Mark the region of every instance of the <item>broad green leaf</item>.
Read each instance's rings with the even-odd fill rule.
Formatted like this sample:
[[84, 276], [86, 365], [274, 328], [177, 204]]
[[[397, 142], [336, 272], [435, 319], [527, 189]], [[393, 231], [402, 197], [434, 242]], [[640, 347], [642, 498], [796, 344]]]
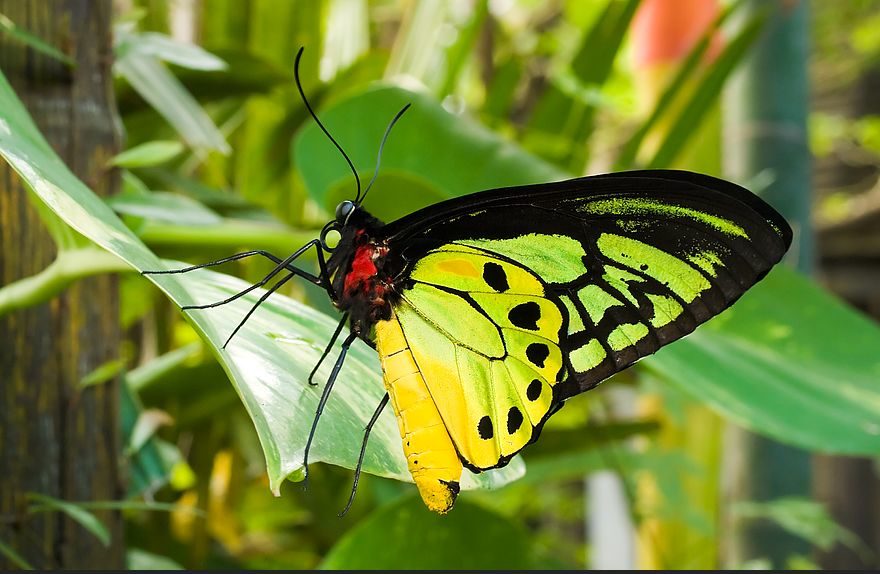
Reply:
[[143, 175], [159, 183], [153, 188], [173, 190], [187, 196], [217, 212], [225, 214], [258, 211], [257, 207], [240, 196], [227, 190], [212, 188], [197, 180], [181, 174], [173, 170], [161, 168], [152, 168], [140, 171]]
[[196, 226], [218, 225], [223, 222], [223, 218], [213, 211], [197, 201], [188, 197], [174, 193], [162, 192], [154, 192], [147, 194], [121, 194], [108, 198], [107, 202], [117, 213], [139, 217], [158, 222], [171, 223], [179, 225]]
[[49, 56], [66, 64], [72, 67], [76, 65], [75, 60], [58, 49], [26, 30], [18, 26], [10, 19], [6, 16], [0, 13], [0, 31], [14, 39], [37, 51]]
[[350, 531], [330, 550], [320, 568], [327, 570], [339, 569], [350, 570], [475, 570], [528, 569], [534, 566], [529, 559], [532, 544], [524, 529], [507, 518], [465, 501], [459, 501], [450, 515], [442, 516], [429, 512], [416, 497], [407, 497], [372, 514]]
[[109, 164], [113, 166], [128, 168], [143, 167], [152, 166], [164, 163], [172, 159], [181, 153], [184, 149], [183, 145], [177, 141], [152, 141], [137, 146], [122, 152], [110, 160]]
[[[563, 172], [524, 151], [471, 120], [451, 114], [427, 94], [390, 86], [378, 86], [343, 101], [321, 113], [322, 120], [351, 157], [365, 185], [373, 173], [379, 144], [388, 122], [407, 103], [413, 104], [395, 127], [386, 144], [379, 176], [365, 205], [379, 217], [389, 220], [440, 200], [495, 187], [533, 183], [564, 178]], [[299, 133], [294, 144], [295, 163], [310, 193], [320, 205], [330, 211], [343, 199], [353, 199], [356, 188], [352, 177], [338, 152], [315, 125], [310, 124]]]
[[867, 351], [880, 348], [880, 328], [795, 272], [779, 266], [731, 308], [683, 340], [661, 350], [643, 365], [742, 426], [808, 449], [836, 453], [874, 455], [880, 452], [880, 354]]
[[[270, 298], [242, 329], [226, 350], [220, 350], [225, 339], [264, 291], [258, 290], [230, 305], [186, 314], [194, 329], [204, 338], [231, 380], [254, 423], [266, 457], [270, 487], [278, 494], [284, 479], [301, 469], [305, 442], [321, 390], [306, 385], [307, 376], [323, 350], [337, 320], [278, 294]], [[72, 174], [44, 140], [6, 80], [0, 74], [0, 153], [45, 203], [77, 231], [139, 270], [181, 267], [183, 263], [159, 261], [116, 216], [107, 205]], [[353, 348], [320, 424], [311, 453], [312, 462], [323, 461], [350, 468], [354, 468], [364, 426], [384, 392], [377, 358], [370, 348], [359, 341]], [[148, 276], [178, 305], [217, 301], [248, 286], [238, 279], [204, 270], [186, 275]], [[409, 481], [396, 422], [389, 408], [374, 428], [364, 465], [365, 472]], [[463, 478], [463, 488], [487, 484], [495, 486], [520, 476], [525, 470], [518, 458], [508, 468]], [[318, 381], [326, 380], [335, 352], [318, 373]]]
[[34, 503], [28, 509], [29, 513], [53, 511], [63, 513], [86, 529], [98, 539], [105, 547], [109, 546], [111, 539], [109, 530], [96, 516], [76, 503], [72, 503], [37, 493], [29, 493], [28, 498]]

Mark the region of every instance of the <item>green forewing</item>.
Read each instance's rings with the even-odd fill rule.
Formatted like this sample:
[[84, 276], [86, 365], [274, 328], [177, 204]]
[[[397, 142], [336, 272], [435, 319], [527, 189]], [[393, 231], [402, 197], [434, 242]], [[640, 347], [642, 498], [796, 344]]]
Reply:
[[[774, 210], [747, 191], [728, 182], [687, 172], [653, 171], [607, 175], [542, 185], [489, 191], [430, 207], [387, 226], [390, 244], [412, 262], [399, 310], [404, 333], [421, 330], [414, 351], [429, 368], [432, 346], [447, 348], [449, 368], [422, 369], [431, 393], [464, 461], [479, 469], [502, 464], [537, 435], [544, 420], [555, 411], [552, 405], [598, 384], [602, 380], [682, 336], [726, 308], [780, 260], [791, 240], [790, 228]], [[521, 413], [528, 415], [527, 433], [519, 423]], [[531, 405], [528, 389], [530, 384], [538, 404]]]

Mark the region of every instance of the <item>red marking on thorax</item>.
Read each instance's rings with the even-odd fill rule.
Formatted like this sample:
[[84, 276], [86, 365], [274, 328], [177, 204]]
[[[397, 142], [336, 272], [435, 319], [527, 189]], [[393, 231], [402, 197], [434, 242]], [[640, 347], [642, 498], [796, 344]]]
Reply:
[[351, 265], [351, 269], [345, 278], [344, 285], [345, 292], [350, 294], [359, 287], [365, 292], [369, 290], [371, 279], [375, 278], [377, 271], [374, 261], [374, 255], [376, 251], [375, 246], [370, 244], [366, 244], [357, 248]]

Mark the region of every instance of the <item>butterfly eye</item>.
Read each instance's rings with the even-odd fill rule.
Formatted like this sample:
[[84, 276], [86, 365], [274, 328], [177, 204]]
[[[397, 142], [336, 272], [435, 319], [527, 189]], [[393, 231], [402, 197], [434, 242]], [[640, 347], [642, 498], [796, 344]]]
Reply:
[[346, 200], [338, 204], [336, 208], [335, 214], [336, 222], [343, 226], [346, 224], [349, 217], [352, 213], [356, 207], [353, 201]]

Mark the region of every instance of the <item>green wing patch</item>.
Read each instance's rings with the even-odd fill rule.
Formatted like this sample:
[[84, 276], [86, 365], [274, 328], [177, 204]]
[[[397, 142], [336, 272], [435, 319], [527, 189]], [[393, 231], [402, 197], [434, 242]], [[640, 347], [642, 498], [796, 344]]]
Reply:
[[[532, 232], [514, 237], [459, 239], [426, 256], [426, 261], [438, 257], [437, 253], [479, 254], [529, 270], [529, 274], [510, 279], [524, 282], [509, 292], [535, 296], [533, 311], [544, 310], [546, 304], [554, 303], [564, 317], [564, 330], [558, 342], [566, 365], [557, 399], [585, 390], [658, 348], [691, 332], [695, 327], [726, 308], [769, 269], [771, 255], [764, 254], [762, 244], [782, 241], [767, 224], [757, 221], [755, 214], [747, 211], [741, 221], [721, 214], [736, 213], [730, 206], [700, 208], [699, 198], [684, 206], [680, 198], [624, 196], [566, 199], [554, 210], [545, 208], [542, 214], [551, 222], [537, 221], [535, 227], [557, 229], [549, 233]], [[516, 305], [504, 301], [504, 295], [479, 283], [484, 278], [474, 270], [474, 282], [463, 279], [445, 283], [448, 287], [479, 292], [471, 300], [490, 317], [502, 317]], [[447, 263], [442, 273], [434, 262], [415, 268], [425, 280], [435, 283], [451, 266]], [[486, 323], [484, 319], [474, 320], [474, 325]], [[537, 298], [546, 301], [539, 308]]]

